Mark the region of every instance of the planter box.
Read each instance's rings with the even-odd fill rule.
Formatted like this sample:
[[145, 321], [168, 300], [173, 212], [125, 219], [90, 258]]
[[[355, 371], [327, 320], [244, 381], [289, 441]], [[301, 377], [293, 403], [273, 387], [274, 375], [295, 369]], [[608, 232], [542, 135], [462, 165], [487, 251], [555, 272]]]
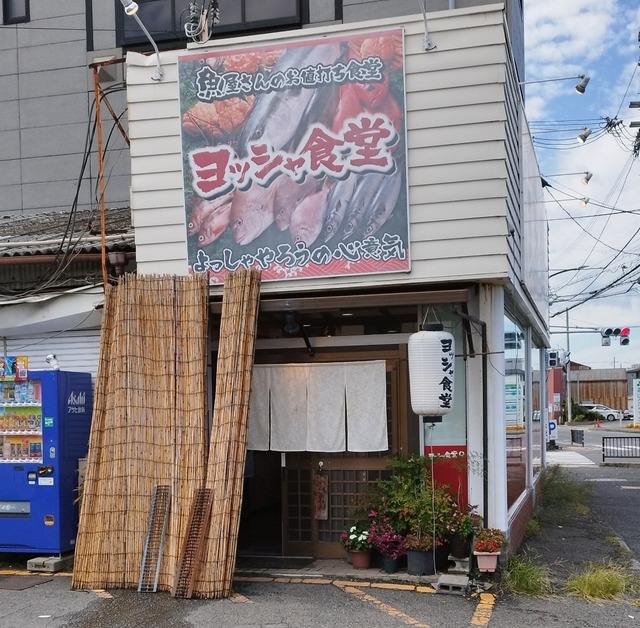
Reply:
[[500, 552], [483, 552], [473, 551], [476, 558], [478, 570], [482, 572], [496, 572], [498, 560], [500, 556]]

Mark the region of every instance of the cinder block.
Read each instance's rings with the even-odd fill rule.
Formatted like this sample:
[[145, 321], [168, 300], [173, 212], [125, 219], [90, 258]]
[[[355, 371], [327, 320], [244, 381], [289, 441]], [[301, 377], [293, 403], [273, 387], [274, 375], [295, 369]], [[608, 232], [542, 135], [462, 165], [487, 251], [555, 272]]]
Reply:
[[35, 572], [48, 572], [53, 573], [61, 571], [73, 565], [73, 555], [68, 556], [54, 557], [39, 557], [27, 560], [27, 570]]
[[438, 593], [447, 593], [459, 595], [463, 595], [466, 593], [469, 583], [469, 578], [466, 576], [446, 574], [442, 574], [434, 585]]

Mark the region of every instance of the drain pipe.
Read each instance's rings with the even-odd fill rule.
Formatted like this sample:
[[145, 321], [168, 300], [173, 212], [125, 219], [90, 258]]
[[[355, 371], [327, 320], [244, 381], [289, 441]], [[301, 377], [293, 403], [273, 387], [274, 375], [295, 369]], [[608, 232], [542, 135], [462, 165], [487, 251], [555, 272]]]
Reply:
[[[488, 353], [486, 323], [478, 318], [462, 311], [458, 307], [453, 307], [453, 313], [465, 320], [475, 323], [481, 327], [481, 346], [482, 368], [482, 425], [483, 469], [483, 509], [484, 523], [485, 527], [489, 527], [488, 512], [488, 459], [487, 455], [488, 443], [488, 390], [487, 375]], [[469, 354], [475, 356], [474, 352]]]

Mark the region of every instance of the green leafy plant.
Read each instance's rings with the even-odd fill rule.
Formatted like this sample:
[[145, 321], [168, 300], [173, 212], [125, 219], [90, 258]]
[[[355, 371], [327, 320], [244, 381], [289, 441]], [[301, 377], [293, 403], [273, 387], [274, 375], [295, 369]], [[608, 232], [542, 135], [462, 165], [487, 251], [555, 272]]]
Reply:
[[482, 525], [483, 519], [477, 512], [475, 506], [469, 506], [466, 511], [457, 508], [453, 515], [452, 524], [453, 531], [465, 538], [470, 538]]
[[513, 555], [508, 558], [507, 564], [502, 574], [502, 581], [504, 588], [514, 593], [541, 596], [552, 593], [553, 588], [551, 583], [549, 566], [540, 563], [536, 555]]
[[565, 584], [565, 590], [569, 593], [588, 599], [601, 599], [612, 600], [626, 591], [628, 576], [623, 566], [612, 563], [605, 563], [601, 564], [591, 563], [580, 571], [570, 575]]
[[477, 552], [499, 553], [506, 544], [506, 539], [503, 532], [496, 528], [480, 528], [476, 533], [473, 546], [473, 550]]

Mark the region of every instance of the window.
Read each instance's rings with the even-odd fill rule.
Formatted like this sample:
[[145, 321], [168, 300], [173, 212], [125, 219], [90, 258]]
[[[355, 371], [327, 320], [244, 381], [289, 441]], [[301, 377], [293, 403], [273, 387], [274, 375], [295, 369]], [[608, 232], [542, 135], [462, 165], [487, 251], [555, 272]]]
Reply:
[[29, 7], [29, 0], [2, 0], [3, 18], [3, 25], [27, 22], [30, 20]]
[[[220, 21], [214, 28], [214, 36], [236, 32], [240, 35], [243, 31], [266, 29], [289, 25], [293, 26], [301, 24], [301, 0], [272, 0], [268, 2], [264, 0], [218, 0]], [[184, 24], [188, 20], [190, 0], [137, 0], [139, 7], [138, 16], [152, 36], [158, 42], [176, 40], [187, 40], [184, 31]], [[136, 20], [126, 17], [119, 0], [116, 3], [116, 28], [119, 45], [130, 45], [148, 42]], [[208, 0], [195, 1], [200, 7], [209, 5]]]

